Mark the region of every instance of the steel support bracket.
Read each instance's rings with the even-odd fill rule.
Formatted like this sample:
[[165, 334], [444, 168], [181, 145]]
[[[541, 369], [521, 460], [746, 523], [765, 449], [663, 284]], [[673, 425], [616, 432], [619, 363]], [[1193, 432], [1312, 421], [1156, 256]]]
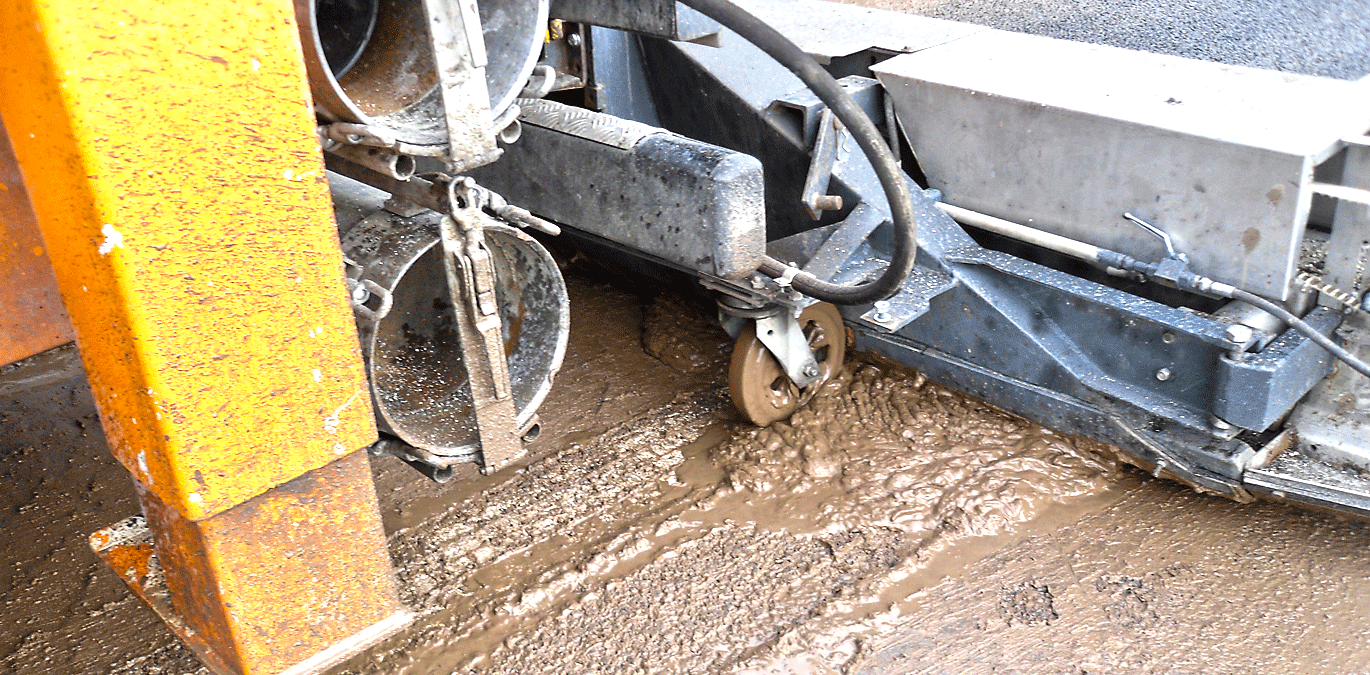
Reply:
[[476, 416], [483, 471], [490, 472], [509, 464], [523, 455], [505, 352], [495, 287], [494, 268], [483, 239], [482, 192], [470, 178], [451, 181], [448, 188], [450, 214], [441, 220], [441, 236], [448, 287], [452, 298], [460, 343]]
[[434, 60], [440, 83], [447, 129], [449, 170], [459, 173], [495, 160], [501, 153], [496, 144], [489, 93], [486, 82], [487, 54], [475, 0], [422, 0], [429, 22], [429, 28]]
[[780, 312], [771, 316], [756, 319], [756, 336], [775, 357], [795, 385], [801, 389], [811, 384], [819, 378], [821, 373], [807, 338], [794, 315], [788, 312]]

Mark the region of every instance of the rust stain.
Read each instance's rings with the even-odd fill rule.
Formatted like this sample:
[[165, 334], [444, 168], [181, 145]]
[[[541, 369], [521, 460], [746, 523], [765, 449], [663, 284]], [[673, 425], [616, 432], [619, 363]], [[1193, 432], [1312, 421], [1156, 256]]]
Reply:
[[153, 547], [151, 541], [134, 545], [117, 545], [103, 551], [101, 555], [107, 563], [120, 577], [133, 584], [142, 584], [149, 572], [149, 563], [153, 553]]
[[0, 307], [5, 308], [0, 323], [0, 366], [72, 341], [74, 335], [43, 244], [43, 239], [17, 161], [14, 156], [4, 124], [0, 120]]

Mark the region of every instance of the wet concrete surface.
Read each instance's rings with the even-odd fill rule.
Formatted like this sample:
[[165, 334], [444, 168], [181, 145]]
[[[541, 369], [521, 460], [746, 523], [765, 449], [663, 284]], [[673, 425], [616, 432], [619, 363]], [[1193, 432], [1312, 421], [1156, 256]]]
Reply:
[[[1106, 447], [1051, 432], [939, 387], [897, 366], [857, 358], [792, 420], [761, 431], [739, 421], [725, 393], [728, 342], [703, 304], [642, 283], [612, 285], [598, 266], [579, 260], [566, 269], [574, 312], [567, 364], [543, 410], [544, 431], [521, 466], [484, 478], [469, 468], [448, 485], [435, 485], [391, 457], [372, 462], [404, 602], [419, 615], [413, 627], [338, 671], [355, 674], [539, 673], [1120, 672], [1352, 672], [1370, 669], [1365, 625], [1370, 616], [1370, 524], [1276, 505], [1240, 506], [1145, 478], [1113, 462]], [[5, 471], [0, 515], [7, 537], [0, 600], [0, 673], [202, 674], [192, 655], [88, 551], [87, 534], [137, 511], [126, 472], [108, 456], [74, 349], [46, 353], [0, 376], [0, 471]]]

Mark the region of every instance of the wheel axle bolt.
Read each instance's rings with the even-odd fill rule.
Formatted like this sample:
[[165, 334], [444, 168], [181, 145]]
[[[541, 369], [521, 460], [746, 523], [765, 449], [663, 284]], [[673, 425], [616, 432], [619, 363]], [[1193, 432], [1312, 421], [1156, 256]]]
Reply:
[[878, 322], [886, 322], [890, 321], [892, 317], [889, 311], [890, 309], [890, 302], [887, 300], [880, 300], [873, 303], [874, 309], [875, 309], [874, 320]]

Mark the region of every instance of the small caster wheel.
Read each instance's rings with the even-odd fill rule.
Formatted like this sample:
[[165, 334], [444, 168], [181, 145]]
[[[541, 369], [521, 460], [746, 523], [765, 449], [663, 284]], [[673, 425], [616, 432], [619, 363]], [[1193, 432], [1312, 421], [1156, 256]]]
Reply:
[[732, 356], [729, 373], [729, 390], [735, 406], [746, 419], [759, 426], [767, 426], [776, 421], [786, 419], [816, 394], [819, 388], [842, 368], [845, 355], [845, 332], [842, 317], [834, 304], [816, 303], [803, 310], [798, 321], [817, 362], [820, 374], [817, 380], [801, 390], [791, 381], [778, 361], [756, 336], [755, 322], [748, 322], [737, 339]]

